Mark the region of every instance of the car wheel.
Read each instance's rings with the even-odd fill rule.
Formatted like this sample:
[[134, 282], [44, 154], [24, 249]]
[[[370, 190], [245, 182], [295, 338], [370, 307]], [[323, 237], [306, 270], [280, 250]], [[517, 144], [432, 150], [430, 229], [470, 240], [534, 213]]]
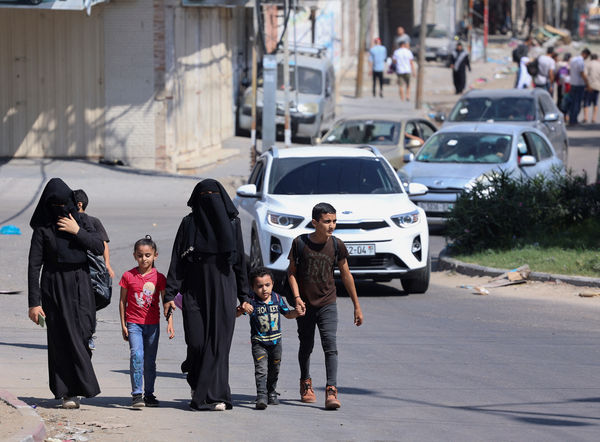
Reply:
[[250, 269], [263, 266], [263, 262], [262, 255], [258, 238], [257, 234], [253, 231], [251, 239], [251, 244], [250, 257], [249, 261]]
[[425, 268], [418, 271], [413, 274], [411, 278], [402, 279], [401, 282], [403, 289], [408, 293], [425, 293], [427, 290], [429, 285], [431, 269], [431, 259], [428, 253], [427, 260], [427, 264]]

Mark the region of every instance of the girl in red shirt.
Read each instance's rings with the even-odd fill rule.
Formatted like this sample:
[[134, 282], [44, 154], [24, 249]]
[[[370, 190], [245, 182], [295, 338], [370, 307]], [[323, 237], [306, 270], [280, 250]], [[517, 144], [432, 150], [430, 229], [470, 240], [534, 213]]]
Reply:
[[[158, 257], [157, 246], [150, 236], [146, 236], [135, 243], [133, 256], [139, 265], [124, 273], [119, 284], [121, 287], [119, 307], [123, 339], [129, 342], [130, 350], [130, 376], [132, 388], [132, 407], [157, 407], [159, 402], [154, 395], [154, 387], [156, 376], [156, 360], [159, 338], [159, 325], [160, 317], [159, 306], [164, 294], [166, 279], [164, 275], [158, 272], [154, 266], [154, 260]], [[174, 337], [172, 317], [169, 315], [167, 331], [170, 339]]]

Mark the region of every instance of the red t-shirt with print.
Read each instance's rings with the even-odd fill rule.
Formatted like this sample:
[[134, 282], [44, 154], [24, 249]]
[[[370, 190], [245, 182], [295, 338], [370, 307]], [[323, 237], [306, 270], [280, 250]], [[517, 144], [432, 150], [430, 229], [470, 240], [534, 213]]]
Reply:
[[165, 290], [166, 284], [166, 278], [154, 268], [145, 275], [141, 275], [137, 267], [124, 273], [119, 284], [123, 288], [127, 289], [127, 300], [125, 316], [126, 322], [141, 324], [158, 324], [160, 320], [160, 293]]

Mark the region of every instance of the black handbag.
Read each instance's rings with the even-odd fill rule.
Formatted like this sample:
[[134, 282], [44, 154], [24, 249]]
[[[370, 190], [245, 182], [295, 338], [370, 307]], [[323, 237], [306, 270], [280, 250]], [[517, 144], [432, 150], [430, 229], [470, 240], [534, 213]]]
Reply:
[[90, 274], [92, 286], [95, 298], [96, 307], [96, 311], [103, 309], [110, 304], [112, 295], [112, 281], [102, 257], [94, 255], [88, 251], [87, 255]]

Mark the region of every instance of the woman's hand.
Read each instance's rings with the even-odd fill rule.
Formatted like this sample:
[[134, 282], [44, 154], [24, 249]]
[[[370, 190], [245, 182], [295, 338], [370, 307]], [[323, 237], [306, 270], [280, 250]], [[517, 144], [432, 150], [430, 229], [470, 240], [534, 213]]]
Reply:
[[71, 234], [76, 235], [78, 234], [80, 228], [76, 221], [73, 217], [71, 213], [69, 213], [69, 217], [59, 217], [57, 224], [59, 231], [64, 231]]
[[296, 305], [295, 304], [295, 308], [298, 312], [298, 316], [303, 316], [306, 312], [306, 308], [305, 304], [299, 296], [298, 295], [295, 299]]
[[174, 301], [172, 300], [173, 301], [169, 301], [163, 304], [165, 318], [167, 318], [169, 312], [169, 308], [172, 308], [172, 312], [176, 310], [176, 306]]
[[173, 339], [173, 338], [175, 335], [173, 324], [172, 320], [170, 321], [169, 322], [167, 328], [167, 332], [169, 336], [169, 339]]
[[37, 306], [33, 307], [30, 307], [28, 313], [29, 319], [37, 325], [39, 325], [38, 315], [39, 316], [40, 315], [44, 317], [46, 316], [41, 306]]

